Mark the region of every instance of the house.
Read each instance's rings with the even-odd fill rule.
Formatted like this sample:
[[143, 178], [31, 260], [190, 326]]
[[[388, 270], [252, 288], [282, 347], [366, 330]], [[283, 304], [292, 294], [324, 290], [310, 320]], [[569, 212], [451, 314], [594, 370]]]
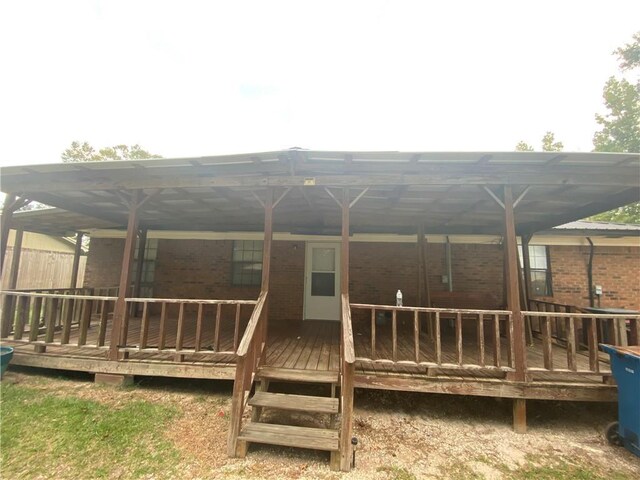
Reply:
[[[235, 380], [227, 454], [243, 457], [250, 442], [290, 445], [330, 451], [332, 468], [350, 470], [354, 387], [503, 397], [513, 399], [515, 431], [526, 431], [526, 399], [613, 401], [617, 394], [606, 358], [598, 351], [598, 342], [637, 344], [640, 320], [636, 277], [640, 252], [637, 230], [631, 227], [602, 232], [603, 226], [567, 223], [639, 200], [639, 154], [524, 152], [336, 152], [295, 150], [211, 157], [2, 168], [2, 189], [10, 196], [2, 223], [54, 236], [77, 232], [91, 236], [83, 293], [3, 292], [0, 331], [3, 342], [16, 346], [15, 361], [19, 364], [93, 372], [100, 381], [124, 382], [136, 374]], [[303, 410], [328, 417], [328, 430], [260, 422], [264, 408]], [[272, 391], [281, 382], [326, 384], [327, 396], [301, 397]], [[58, 207], [39, 218], [12, 213], [27, 198]], [[592, 300], [589, 285], [602, 287], [601, 305], [627, 309], [618, 313], [586, 312]], [[251, 408], [251, 421], [242, 421], [247, 408]]]
[[16, 288], [23, 289], [50, 289], [63, 285], [76, 287], [84, 283], [84, 268], [86, 261], [86, 256], [82, 255], [79, 259], [76, 283], [72, 285], [73, 281], [75, 242], [67, 238], [44, 235], [28, 231], [12, 230], [9, 235], [6, 256], [8, 261], [4, 267], [11, 273], [15, 250], [15, 258], [19, 260], [18, 268], [15, 272], [16, 284], [12, 286], [9, 281], [14, 277], [9, 274], [3, 276], [2, 289], [8, 289]]

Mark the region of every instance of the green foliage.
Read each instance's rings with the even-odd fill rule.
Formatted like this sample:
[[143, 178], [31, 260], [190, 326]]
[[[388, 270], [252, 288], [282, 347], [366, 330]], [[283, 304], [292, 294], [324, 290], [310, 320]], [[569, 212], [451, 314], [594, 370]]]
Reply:
[[[602, 126], [601, 130], [595, 133], [593, 141], [596, 152], [640, 152], [640, 80], [634, 85], [625, 79], [617, 79], [611, 76], [604, 87], [603, 95], [605, 106], [608, 111], [605, 115], [596, 115], [596, 121]], [[610, 221], [624, 223], [640, 223], [640, 203], [635, 203], [593, 216], [589, 220]], [[624, 71], [640, 67], [640, 31], [633, 35], [633, 41], [615, 51], [621, 61], [620, 68]]]
[[590, 217], [590, 220], [634, 224], [640, 224], [640, 201], [632, 204], [628, 205]]
[[596, 122], [602, 126], [601, 130], [595, 133], [593, 140], [595, 152], [640, 152], [640, 83], [633, 85], [626, 80], [610, 77], [604, 88], [603, 95], [605, 105], [608, 111], [605, 115], [596, 115]]
[[[553, 152], [562, 151], [563, 147], [563, 143], [559, 141], [555, 142], [555, 135], [552, 131], [547, 131], [543, 137], [541, 143], [542, 151], [549, 152]], [[524, 141], [519, 141], [515, 148], [516, 151], [534, 151], [533, 147]]]
[[616, 50], [614, 53], [617, 54], [621, 62], [620, 67], [623, 72], [640, 66], [640, 31], [634, 34], [632, 42]]
[[515, 148], [516, 151], [534, 151], [533, 147], [523, 141], [519, 141]]
[[119, 145], [103, 148], [97, 151], [87, 142], [82, 143], [75, 141], [62, 153], [61, 158], [64, 163], [73, 163], [99, 161], [136, 160], [154, 158], [163, 158], [159, 155], [150, 153], [137, 144], [130, 147], [126, 145]]
[[542, 139], [542, 150], [546, 152], [557, 152], [562, 151], [564, 147], [562, 141], [555, 142], [555, 136], [553, 132], [549, 131], [545, 133]]
[[163, 436], [162, 428], [176, 414], [173, 409], [143, 401], [130, 401], [117, 408], [93, 401], [70, 397], [62, 397], [3, 382], [2, 389], [2, 415], [0, 419], [2, 474], [6, 478], [171, 478], [173, 466], [179, 458], [178, 450]]

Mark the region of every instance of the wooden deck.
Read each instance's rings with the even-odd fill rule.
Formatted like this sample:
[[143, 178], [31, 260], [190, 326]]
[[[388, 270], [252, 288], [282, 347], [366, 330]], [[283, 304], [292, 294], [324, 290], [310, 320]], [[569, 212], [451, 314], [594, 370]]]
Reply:
[[[355, 387], [367, 388], [492, 396], [512, 398], [537, 398], [610, 401], [615, 400], [616, 388], [602, 381], [610, 374], [609, 366], [602, 358], [600, 375], [571, 373], [535, 372], [529, 375], [529, 381], [526, 385], [511, 381], [505, 371], [488, 371], [477, 368], [437, 368], [394, 363], [383, 359], [391, 356], [392, 340], [382, 326], [378, 331], [376, 343], [377, 361], [356, 361]], [[45, 353], [36, 353], [45, 343], [22, 343], [7, 340], [4, 344], [16, 347], [14, 364], [102, 373], [219, 379], [234, 379], [236, 358], [232, 355], [213, 352], [213, 328], [204, 328], [202, 352], [186, 354], [178, 361], [174, 352], [176, 328], [168, 324], [165, 350], [158, 351], [159, 320], [152, 316], [149, 326], [147, 349], [138, 351], [141, 321], [135, 318], [130, 319], [126, 360], [116, 362], [107, 360], [107, 347], [77, 346], [77, 333], [72, 329], [69, 345], [60, 345], [60, 332], [55, 333], [54, 344], [47, 344]], [[299, 328], [291, 330], [273, 329], [269, 332], [266, 359], [266, 366], [291, 369], [321, 371], [337, 371], [340, 361], [339, 322], [305, 321]], [[354, 324], [356, 358], [371, 357], [370, 333], [366, 326]], [[415, 354], [412, 332], [399, 328], [397, 339], [398, 361], [410, 360]], [[442, 337], [442, 362], [454, 364], [456, 360], [455, 337], [444, 329]], [[542, 344], [537, 338], [527, 349], [528, 368], [543, 368]], [[473, 348], [476, 342], [475, 335], [465, 335], [463, 339], [463, 364], [477, 364], [479, 360]], [[234, 325], [230, 322], [222, 323], [220, 333], [220, 351], [232, 350], [234, 339]], [[420, 362], [432, 362], [435, 355], [427, 333], [420, 333]], [[195, 344], [195, 321], [190, 318], [185, 321], [184, 348], [192, 348]], [[557, 344], [554, 348], [554, 366], [559, 369], [566, 368], [566, 350]], [[98, 325], [93, 325], [88, 329], [87, 344], [94, 344], [98, 334]], [[578, 353], [578, 368], [588, 366], [588, 356]], [[508, 358], [507, 341], [502, 339], [501, 350], [504, 361]], [[111, 321], [109, 322], [106, 339], [110, 338]], [[247, 326], [242, 323], [240, 332]]]

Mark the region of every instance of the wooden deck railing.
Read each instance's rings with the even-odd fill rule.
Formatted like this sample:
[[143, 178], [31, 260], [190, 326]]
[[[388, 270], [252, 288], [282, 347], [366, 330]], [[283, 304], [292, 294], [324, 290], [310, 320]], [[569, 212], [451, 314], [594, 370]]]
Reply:
[[[0, 338], [18, 342], [59, 346], [67, 345], [86, 346], [102, 348], [105, 344], [107, 324], [115, 306], [116, 297], [88, 295], [71, 295], [60, 293], [42, 293], [19, 291], [5, 291], [1, 293]], [[94, 320], [98, 322], [97, 335], [92, 336], [92, 340], [88, 343], [88, 334]], [[100, 314], [94, 314], [96, 304]], [[85, 289], [70, 289], [75, 291]]]
[[354, 377], [355, 371], [355, 352], [350, 303], [348, 294], [341, 294], [341, 312], [342, 320], [340, 342], [340, 390], [341, 412], [340, 437], [340, 467], [342, 471], [349, 471], [351, 467], [352, 455], [352, 447], [351, 443], [353, 424]]
[[[555, 311], [551, 312], [527, 311], [522, 314], [533, 323], [537, 323], [540, 329], [543, 355], [543, 368], [528, 368], [527, 372], [558, 372], [587, 374], [591, 373], [600, 374], [600, 357], [598, 343], [603, 342], [618, 345], [638, 344], [640, 336], [640, 315], [622, 315], [564, 312]], [[553, 352], [554, 346], [564, 346], [566, 353], [566, 361], [558, 362], [554, 359]], [[563, 336], [554, 336], [554, 326], [558, 327], [558, 323], [562, 324]], [[607, 337], [602, 337], [605, 323], [609, 333]], [[588, 362], [582, 360], [588, 357]]]
[[[176, 361], [182, 361], [185, 354], [235, 355], [241, 335], [241, 315], [243, 307], [255, 307], [257, 300], [221, 300], [185, 299], [126, 298], [127, 306], [121, 336], [121, 349], [128, 352], [165, 353], [174, 353]], [[150, 319], [154, 314], [159, 316], [159, 329], [157, 337], [150, 341], [149, 332]], [[131, 312], [141, 310], [139, 329], [130, 333]], [[222, 335], [233, 324], [232, 344], [225, 342], [221, 349]], [[186, 331], [194, 332], [193, 315], [195, 313], [195, 338], [186, 342]], [[206, 338], [206, 326], [211, 327]]]
[[[501, 310], [476, 310], [359, 304], [351, 303], [351, 311], [363, 310], [369, 313], [370, 325], [362, 329], [365, 337], [368, 329], [370, 345], [358, 350], [368, 351], [369, 356], [356, 356], [357, 362], [374, 363], [388, 363], [401, 365], [453, 369], [477, 369], [511, 371], [515, 368], [513, 362], [514, 354], [512, 312]], [[442, 338], [444, 330], [452, 331], [455, 343], [455, 358], [443, 357]], [[390, 313], [391, 319], [390, 331], [391, 343], [390, 347], [381, 345], [377, 335], [377, 329], [385, 328], [384, 338], [388, 338], [388, 326], [378, 326], [378, 312], [383, 314], [382, 322], [387, 323], [385, 314]], [[472, 331], [475, 335], [475, 347], [464, 344], [463, 329]], [[486, 356], [487, 342], [492, 353], [491, 358]], [[503, 358], [502, 347], [506, 347], [506, 359]], [[399, 346], [399, 339], [403, 339], [403, 344]], [[467, 350], [474, 348], [472, 354]], [[399, 319], [400, 314], [405, 318]]]
[[228, 454], [231, 458], [236, 456], [238, 442], [237, 438], [241, 430], [243, 414], [247, 404], [249, 395], [255, 374], [258, 368], [264, 360], [263, 354], [266, 342], [267, 326], [267, 305], [268, 291], [262, 291], [259, 297], [236, 353], [236, 371], [233, 391], [228, 442]]

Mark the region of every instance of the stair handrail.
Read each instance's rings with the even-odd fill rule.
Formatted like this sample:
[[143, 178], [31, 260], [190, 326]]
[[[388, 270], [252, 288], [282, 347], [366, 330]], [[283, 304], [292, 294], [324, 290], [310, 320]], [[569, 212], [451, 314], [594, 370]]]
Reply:
[[240, 343], [236, 352], [236, 368], [230, 416], [230, 424], [228, 440], [228, 456], [233, 457], [237, 456], [238, 442], [237, 438], [241, 429], [242, 418], [248, 399], [248, 395], [256, 372], [262, 361], [266, 341], [267, 325], [267, 310], [266, 305], [269, 291], [263, 290], [260, 294]]
[[340, 351], [341, 355], [340, 364], [340, 390], [341, 412], [340, 437], [340, 468], [343, 472], [351, 470], [352, 455], [352, 449], [353, 407], [354, 385], [355, 361], [355, 352], [350, 303], [348, 294], [341, 294], [342, 313], [341, 338]]

